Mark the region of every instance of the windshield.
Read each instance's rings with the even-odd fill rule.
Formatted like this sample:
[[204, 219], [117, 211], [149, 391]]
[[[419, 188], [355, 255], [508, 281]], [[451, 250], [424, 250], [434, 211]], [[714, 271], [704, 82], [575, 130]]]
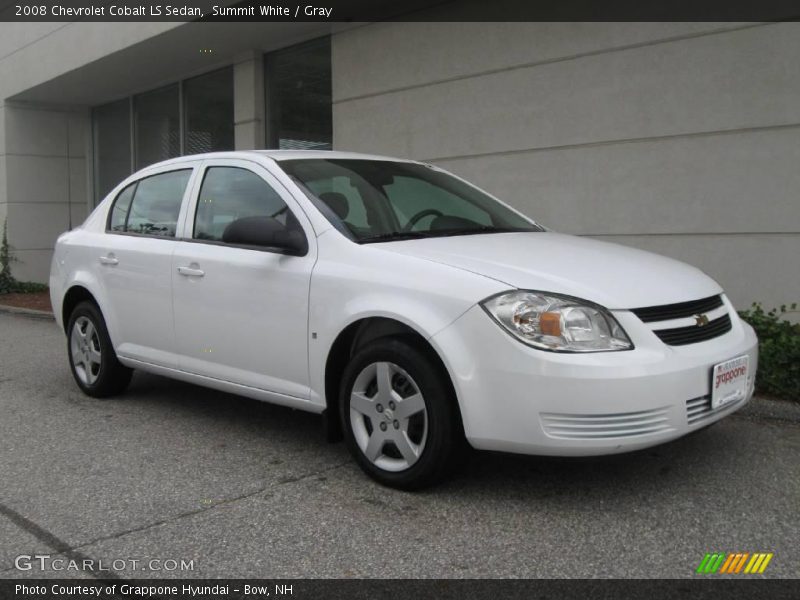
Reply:
[[282, 169], [300, 185], [323, 214], [341, 231], [356, 241], [364, 243], [427, 237], [544, 230], [479, 190], [442, 171], [421, 164], [373, 160], [343, 159], [298, 159], [278, 162]]

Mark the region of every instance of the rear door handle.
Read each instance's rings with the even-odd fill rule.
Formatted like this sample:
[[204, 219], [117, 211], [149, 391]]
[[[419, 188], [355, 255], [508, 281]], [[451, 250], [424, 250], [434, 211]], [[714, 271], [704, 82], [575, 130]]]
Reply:
[[100, 263], [106, 265], [119, 265], [119, 260], [115, 257], [113, 253], [108, 254], [110, 255], [104, 256], [100, 256], [99, 259]]
[[205, 274], [203, 270], [195, 268], [183, 266], [177, 268], [179, 274], [189, 277], [203, 277]]

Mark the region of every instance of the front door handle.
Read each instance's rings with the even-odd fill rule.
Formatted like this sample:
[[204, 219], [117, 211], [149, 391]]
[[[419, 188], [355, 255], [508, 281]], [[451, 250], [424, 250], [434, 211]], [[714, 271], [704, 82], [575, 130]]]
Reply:
[[100, 256], [99, 259], [100, 263], [106, 265], [110, 265], [114, 266], [119, 264], [119, 260], [115, 257], [113, 253], [111, 253], [106, 256]]
[[203, 270], [196, 268], [189, 267], [185, 266], [181, 266], [177, 268], [179, 274], [189, 277], [203, 277], [205, 274]]

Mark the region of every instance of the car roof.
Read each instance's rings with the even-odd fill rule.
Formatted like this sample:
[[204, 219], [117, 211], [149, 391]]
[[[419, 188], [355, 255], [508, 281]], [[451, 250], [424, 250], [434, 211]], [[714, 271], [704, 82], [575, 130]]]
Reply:
[[268, 158], [278, 162], [286, 160], [299, 159], [352, 159], [402, 162], [417, 162], [400, 158], [352, 152], [325, 150], [243, 150], [235, 151], [215, 152], [182, 156], [170, 159], [149, 165], [142, 170], [200, 160], [227, 158], [251, 159], [255, 157]]

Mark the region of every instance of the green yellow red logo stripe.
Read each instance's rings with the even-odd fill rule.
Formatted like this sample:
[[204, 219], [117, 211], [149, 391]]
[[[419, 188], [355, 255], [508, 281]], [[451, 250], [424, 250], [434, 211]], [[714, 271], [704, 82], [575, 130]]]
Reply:
[[697, 574], [762, 574], [773, 557], [774, 553], [727, 553], [718, 552], [714, 553], [706, 553], [696, 571]]

